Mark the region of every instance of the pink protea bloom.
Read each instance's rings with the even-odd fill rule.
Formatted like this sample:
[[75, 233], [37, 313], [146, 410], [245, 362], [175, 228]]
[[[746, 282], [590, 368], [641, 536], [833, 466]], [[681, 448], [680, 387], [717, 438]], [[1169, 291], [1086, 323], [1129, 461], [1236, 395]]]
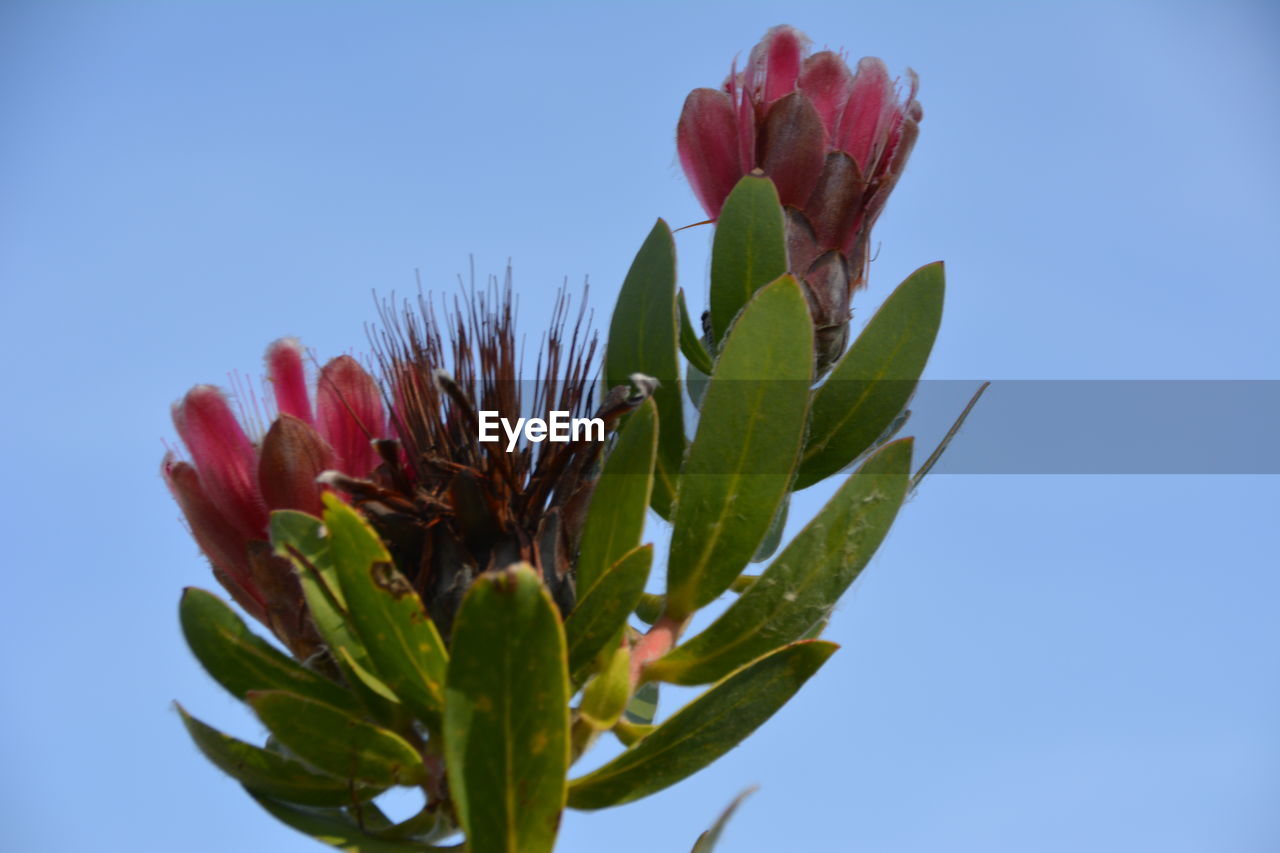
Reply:
[[295, 509], [317, 514], [322, 511], [320, 473], [335, 469], [352, 477], [369, 478], [381, 461], [371, 442], [386, 437], [388, 424], [377, 382], [350, 356], [335, 357], [320, 370], [314, 410], [306, 379], [302, 349], [295, 339], [281, 339], [268, 348], [266, 362], [278, 414], [259, 442], [254, 443], [235, 415], [223, 392], [213, 385], [196, 385], [173, 409], [174, 424], [191, 457], [190, 463], [168, 453], [161, 470], [200, 547], [209, 559], [216, 577], [245, 610], [268, 626], [295, 652], [305, 657], [316, 639], [305, 615], [296, 578], [287, 562], [273, 555], [267, 543], [269, 512], [278, 509]]
[[742, 72], [732, 71], [721, 89], [699, 88], [688, 95], [678, 124], [677, 143], [681, 164], [698, 198], [712, 220], [718, 218], [726, 198], [741, 177], [758, 169], [774, 181], [786, 213], [790, 271], [804, 283], [816, 326], [818, 365], [824, 369], [838, 357], [847, 343], [850, 301], [855, 290], [865, 284], [871, 230], [904, 168], [918, 133], [922, 110], [916, 99], [917, 76], [908, 70], [905, 94], [877, 58], [862, 58], [853, 72], [839, 54], [827, 50], [809, 55], [809, 39], [790, 26], [776, 26], [754, 47]]

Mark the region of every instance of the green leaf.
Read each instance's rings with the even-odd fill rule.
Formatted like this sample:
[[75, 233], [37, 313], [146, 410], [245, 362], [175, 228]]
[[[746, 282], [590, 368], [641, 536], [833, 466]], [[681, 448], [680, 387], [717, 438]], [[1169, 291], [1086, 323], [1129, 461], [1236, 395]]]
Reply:
[[675, 246], [669, 226], [660, 218], [637, 254], [621, 288], [612, 318], [605, 358], [604, 376], [608, 387], [630, 384], [630, 376], [637, 372], [659, 379], [660, 385], [653, 391], [660, 422], [658, 459], [652, 496], [652, 507], [665, 518], [669, 517], [677, 476], [685, 447], [678, 351], [679, 325], [676, 294]]
[[450, 789], [472, 853], [546, 853], [552, 849], [565, 799], [565, 777], [569, 764], [569, 691], [565, 642], [556, 606], [535, 572], [526, 565], [481, 575], [468, 591], [455, 620], [447, 685], [444, 733]]
[[329, 533], [331, 557], [344, 596], [349, 605], [349, 617], [373, 663], [374, 671], [416, 716], [433, 728], [438, 725], [443, 709], [443, 689], [448, 658], [444, 643], [413, 588], [397, 570], [379, 538], [350, 506], [326, 493], [325, 525]]
[[347, 648], [337, 648], [334, 661], [341, 671], [346, 682], [371, 717], [377, 722], [393, 730], [402, 730], [411, 725], [411, 717], [398, 698], [384, 682], [354, 659]]
[[678, 304], [680, 319], [680, 347], [687, 360], [704, 374], [709, 375], [713, 370], [712, 360], [692, 322], [687, 308], [684, 291], [682, 288], [678, 293]]
[[710, 307], [713, 341], [721, 342], [737, 315], [759, 289], [788, 272], [784, 217], [775, 186], [768, 177], [748, 175], [741, 179], [727, 198], [716, 226], [712, 249]]
[[713, 762], [740, 742], [781, 708], [838, 647], [825, 641], [808, 641], [787, 646], [750, 664], [695, 699], [619, 757], [595, 771], [570, 783], [569, 806], [586, 811], [634, 801], [670, 786]]
[[348, 853], [431, 853], [435, 851], [454, 851], [458, 853], [464, 848], [452, 846], [446, 848], [410, 841], [396, 841], [379, 839], [368, 834], [351, 810], [312, 808], [292, 805], [251, 791], [251, 796], [268, 812], [283, 823], [326, 844]]
[[580, 596], [588, 595], [599, 579], [622, 557], [638, 546], [643, 531], [653, 483], [653, 473], [658, 444], [658, 415], [654, 401], [649, 398], [628, 418], [606, 460], [593, 492], [582, 535], [577, 564], [577, 587]]
[[645, 668], [644, 677], [688, 685], [713, 682], [770, 650], [800, 638], [824, 618], [873, 555], [887, 533], [906, 494], [910, 476], [912, 443], [909, 438], [886, 445], [845, 482], [838, 492], [750, 587], [709, 627]]
[[241, 783], [251, 791], [294, 803], [321, 806], [341, 806], [368, 800], [382, 792], [383, 788], [364, 786], [331, 776], [317, 774], [299, 762], [291, 760], [279, 754], [250, 744], [220, 732], [187, 713], [185, 709], [175, 703], [183, 722], [196, 745], [209, 761]]
[[795, 280], [787, 275], [760, 290], [749, 302], [726, 340], [704, 399], [696, 435], [681, 474], [679, 495], [674, 515], [667, 592], [668, 615], [679, 621], [719, 596], [742, 570], [763, 540], [790, 484], [804, 436], [813, 363], [813, 331], [807, 304]]
[[336, 776], [382, 786], [419, 784], [427, 778], [426, 770], [417, 749], [394, 732], [364, 721], [335, 707], [284, 691], [252, 691], [246, 698], [264, 724], [288, 750], [319, 770]]
[[596, 657], [618, 634], [625, 624], [627, 617], [640, 601], [652, 562], [653, 545], [643, 545], [622, 556], [579, 600], [564, 625], [568, 646], [569, 670], [575, 683], [580, 683], [585, 671]]
[[187, 643], [206, 671], [229, 692], [242, 700], [250, 690], [277, 689], [286, 690], [353, 711], [358, 711], [360, 706], [353, 696], [329, 679], [303, 667], [262, 639], [253, 634], [232, 609], [213, 594], [198, 588], [190, 587], [184, 590], [180, 605], [180, 620]]
[[719, 817], [713, 826], [699, 837], [691, 853], [712, 853], [720, 838], [726, 825], [741, 804], [746, 798], [757, 790], [756, 786], [752, 786], [740, 792]]
[[595, 728], [603, 731], [611, 728], [622, 716], [631, 696], [630, 669], [631, 656], [629, 646], [620, 643], [608, 657], [607, 661], [601, 672], [585, 686], [579, 710], [583, 718]]
[[290, 560], [296, 568], [308, 611], [320, 635], [340, 667], [345, 656], [366, 672], [374, 666], [347, 617], [347, 608], [332, 560], [329, 540], [321, 519], [302, 512], [291, 510], [278, 510], [271, 513], [269, 527], [270, 539], [276, 553]]
[[942, 262], [925, 265], [906, 279], [886, 300], [814, 395], [809, 435], [794, 488], [798, 490], [818, 482], [856, 460], [890, 427], [911, 398], [927, 361], [940, 325], [944, 294], [944, 270]]

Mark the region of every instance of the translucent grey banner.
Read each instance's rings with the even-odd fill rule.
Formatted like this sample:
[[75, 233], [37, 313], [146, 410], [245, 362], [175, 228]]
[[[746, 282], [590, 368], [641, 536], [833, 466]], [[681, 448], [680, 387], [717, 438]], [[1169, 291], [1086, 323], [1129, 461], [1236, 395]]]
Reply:
[[[988, 386], [931, 470], [931, 474], [1280, 474], [1280, 380], [994, 380]], [[817, 390], [818, 399], [825, 395], [861, 403], [859, 414], [840, 426], [841, 431], [866, 432], [890, 419], [891, 406], [913, 394], [893, 436], [915, 436], [915, 465], [922, 465], [954, 428], [958, 417], [984, 383], [977, 380], [929, 380], [916, 383], [898, 380], [847, 382], [839, 392]], [[574, 407], [554, 389], [555, 403], [547, 404], [548, 386], [528, 381], [491, 383], [488, 393], [475, 393], [474, 409], [486, 419], [505, 415], [513, 432], [491, 425], [486, 452], [526, 449], [541, 454], [543, 441], [555, 441], [555, 424], [537, 426], [533, 445], [526, 431], [517, 436], [516, 417], [552, 419], [552, 410]], [[701, 413], [684, 394], [684, 430], [693, 437]], [[778, 394], [745, 393], [742, 398], [804, 400], [804, 387]], [[768, 468], [782, 463], [757, 458], [735, 473], [775, 473]], [[576, 418], [594, 413], [580, 404], [572, 413]], [[476, 430], [475, 420], [463, 419], [464, 429]]]
[[[1280, 474], [1280, 380], [996, 380], [987, 388], [931, 473], [937, 474]], [[943, 437], [981, 383], [976, 381], [934, 380], [921, 382], [909, 406], [910, 414], [897, 435], [916, 435], [918, 459], [923, 459]]]

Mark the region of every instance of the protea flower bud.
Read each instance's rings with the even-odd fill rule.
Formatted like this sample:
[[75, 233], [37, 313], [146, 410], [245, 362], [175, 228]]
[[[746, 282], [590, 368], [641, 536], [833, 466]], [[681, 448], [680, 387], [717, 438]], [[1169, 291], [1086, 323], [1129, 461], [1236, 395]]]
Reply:
[[369, 442], [386, 436], [386, 419], [375, 381], [349, 356], [336, 358], [321, 369], [316, 418], [313, 414], [299, 343], [289, 338], [272, 343], [267, 352], [267, 366], [279, 414], [258, 444], [253, 441], [239, 422], [222, 390], [210, 385], [195, 386], [173, 409], [174, 424], [193, 461], [186, 462], [166, 454], [161, 470], [183, 513], [197, 542], [211, 562], [216, 577], [246, 611], [270, 627], [294, 653], [305, 658], [315, 649], [316, 637], [306, 615], [291, 564], [273, 555], [267, 543], [269, 512], [280, 508], [320, 512], [322, 486], [316, 482], [320, 473], [336, 467], [353, 477], [369, 477], [379, 462]]
[[697, 88], [687, 98], [678, 124], [677, 143], [682, 166], [700, 202], [712, 219], [716, 219], [727, 196], [741, 177], [758, 169], [773, 180], [786, 211], [789, 269], [803, 283], [815, 324], [818, 368], [823, 371], [842, 353], [848, 338], [849, 305], [854, 291], [865, 284], [871, 230], [903, 170], [918, 133], [922, 110], [915, 98], [918, 78], [908, 69], [905, 96], [878, 58], [862, 58], [854, 71], [833, 51], [808, 54], [808, 38], [789, 26], [773, 27], [753, 50], [743, 71], [733, 70], [721, 89]]

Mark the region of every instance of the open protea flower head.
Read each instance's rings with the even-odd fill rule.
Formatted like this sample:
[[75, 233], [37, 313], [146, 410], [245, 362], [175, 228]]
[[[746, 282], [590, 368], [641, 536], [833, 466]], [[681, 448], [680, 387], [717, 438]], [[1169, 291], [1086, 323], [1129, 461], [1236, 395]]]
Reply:
[[316, 479], [324, 471], [336, 468], [355, 476], [369, 476], [380, 462], [369, 441], [387, 435], [387, 420], [378, 385], [353, 357], [343, 356], [331, 360], [318, 373], [314, 411], [305, 375], [303, 352], [297, 340], [281, 339], [267, 349], [267, 370], [278, 414], [264, 434], [256, 442], [238, 420], [224, 392], [212, 385], [197, 385], [172, 409], [175, 426], [192, 459], [189, 463], [167, 453], [162, 466], [163, 476], [184, 514], [196, 541], [210, 560], [216, 577], [246, 611], [270, 627], [295, 654], [305, 658], [319, 641], [304, 610], [301, 593], [289, 562], [273, 554], [267, 541], [270, 510], [291, 509], [320, 513], [322, 487]]
[[815, 325], [818, 366], [822, 370], [837, 358], [847, 342], [850, 300], [854, 291], [865, 284], [871, 230], [904, 168], [917, 136], [922, 110], [915, 98], [918, 78], [908, 69], [905, 94], [879, 58], [862, 58], [852, 71], [841, 55], [827, 50], [810, 55], [808, 38], [790, 26], [777, 26], [754, 47], [742, 72], [734, 68], [721, 89], [699, 88], [688, 95], [678, 124], [677, 143], [682, 166], [700, 202], [713, 220], [718, 217], [726, 197], [741, 177], [758, 169], [773, 180], [786, 211], [790, 271], [804, 283]]
[[[250, 437], [222, 391], [206, 384], [193, 388], [174, 408], [174, 422], [192, 461], [165, 455], [163, 475], [220, 582], [246, 611], [270, 627], [298, 657], [310, 657], [319, 644], [290, 562], [273, 554], [267, 540], [269, 512], [283, 508], [321, 514], [323, 489], [334, 489], [364, 512], [446, 636], [465, 590], [479, 572], [524, 561], [538, 568], [560, 606], [567, 612], [574, 599], [573, 563], [603, 444], [593, 440], [524, 444], [508, 453], [506, 442], [478, 442], [478, 411], [495, 411], [503, 418], [546, 417], [551, 410], [590, 415], [595, 344], [581, 311], [566, 339], [569, 303], [562, 292], [531, 381], [523, 382], [509, 278], [505, 286], [470, 293], [465, 305], [444, 314], [445, 334], [430, 301], [420, 297], [417, 306], [383, 307], [384, 327], [375, 338], [381, 385], [351, 356], [336, 357], [319, 371], [313, 406], [300, 345], [291, 338], [275, 342], [267, 351], [267, 370], [278, 415], [260, 438]], [[617, 387], [594, 414], [609, 428], [640, 401]]]
[[546, 417], [553, 411], [601, 418], [607, 431], [641, 401], [622, 387], [612, 389], [592, 414], [596, 340], [586, 327], [585, 303], [570, 327], [569, 302], [562, 290], [555, 303], [551, 323], [530, 379], [524, 380], [509, 274], [505, 283], [471, 294], [465, 305], [441, 315], [421, 296], [416, 307], [383, 305], [383, 327], [375, 342], [392, 410], [393, 430], [399, 441], [377, 443], [384, 460], [374, 481], [358, 482], [340, 474], [327, 480], [351, 496], [386, 543], [401, 572], [414, 584], [442, 633], [449, 634], [453, 616], [468, 586], [479, 573], [525, 561], [536, 568], [565, 614], [574, 602], [574, 560], [603, 445], [599, 440], [525, 443], [509, 451], [506, 442], [479, 442], [479, 412], [494, 412], [513, 423], [520, 417]]

